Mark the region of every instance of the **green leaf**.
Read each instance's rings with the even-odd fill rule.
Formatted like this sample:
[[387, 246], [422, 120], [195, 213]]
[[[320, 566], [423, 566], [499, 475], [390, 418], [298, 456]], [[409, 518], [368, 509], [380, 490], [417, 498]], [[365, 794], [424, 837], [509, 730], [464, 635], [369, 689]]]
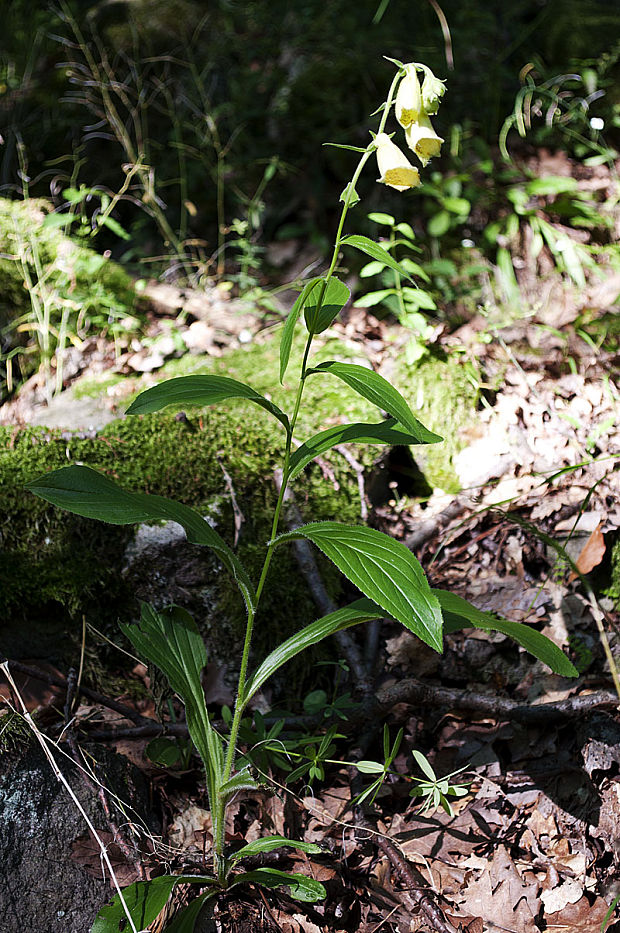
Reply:
[[176, 913], [171, 923], [167, 924], [163, 933], [194, 933], [195, 927], [204, 903], [208, 898], [213, 897], [216, 891], [207, 891], [196, 898], [190, 903], [188, 907]]
[[427, 231], [429, 235], [436, 238], [440, 238], [442, 236], [449, 230], [451, 221], [449, 212], [446, 210], [441, 210], [432, 216], [429, 220], [427, 226]]
[[[150, 881], [135, 883], [123, 889], [122, 894], [131, 917], [137, 929], [142, 931], [155, 920], [167, 902], [176, 883], [193, 883], [205, 885], [213, 883], [215, 879], [209, 877], [161, 875]], [[110, 903], [100, 910], [91, 929], [91, 933], [118, 933], [128, 921], [118, 893]]]
[[[350, 181], [342, 191], [339, 200], [340, 202], [347, 203], [349, 208], [353, 208], [361, 201], [358, 193]], [[354, 147], [358, 151], [365, 151], [358, 148], [359, 147]], [[352, 147], [345, 147], [348, 148], [354, 148]], [[345, 148], [343, 147], [337, 147], [340, 148]]]
[[372, 212], [367, 215], [369, 220], [378, 224], [389, 226], [393, 226], [395, 223], [395, 218], [391, 215], [381, 212]]
[[369, 256], [373, 259], [382, 262], [399, 273], [405, 278], [410, 279], [410, 276], [397, 260], [392, 257], [384, 248], [367, 237], [359, 235], [350, 235], [341, 239], [341, 245], [347, 245], [352, 246]]
[[172, 405], [180, 409], [188, 405], [198, 405], [205, 406], [215, 404], [233, 398], [242, 398], [253, 402], [267, 411], [280, 421], [288, 432], [289, 426], [288, 417], [274, 404], [249, 386], [228, 377], [212, 375], [191, 375], [171, 379], [151, 387], [140, 394], [128, 408], [127, 413], [133, 415], [155, 412]]
[[305, 536], [324, 552], [349, 580], [393, 617], [437, 651], [442, 652], [442, 618], [438, 600], [432, 593], [424, 572], [414, 555], [401, 543], [374, 529], [362, 526], [353, 526], [327, 521], [309, 524], [281, 535], [276, 539], [277, 544]]
[[361, 760], [354, 763], [357, 770], [364, 774], [383, 774], [385, 770], [384, 766], [378, 762], [367, 760]]
[[306, 299], [309, 293], [317, 282], [325, 281], [320, 277], [315, 277], [307, 282], [297, 298], [287, 318], [282, 332], [280, 344], [280, 381], [282, 384], [289, 361], [294, 332], [299, 316], [305, 304]]
[[412, 749], [412, 755], [419, 767], [426, 776], [428, 778], [433, 782], [437, 780], [436, 774], [425, 755], [416, 749]]
[[[309, 292], [305, 301], [304, 315], [307, 328], [310, 333], [317, 334], [322, 332], [329, 327], [338, 314], [350, 299], [350, 289], [336, 277], [332, 276], [325, 287], [323, 285], [324, 280], [317, 281]], [[321, 294], [324, 289], [324, 293], [321, 300]]]
[[445, 209], [455, 214], [468, 216], [471, 209], [471, 205], [469, 201], [460, 197], [446, 197], [442, 199], [442, 204]]
[[254, 608], [254, 589], [247, 573], [239, 559], [218, 534], [200, 514], [186, 505], [159, 496], [132, 492], [125, 490], [103, 474], [83, 465], [73, 465], [47, 473], [27, 484], [26, 488], [43, 499], [72, 513], [114, 524], [129, 524], [155, 520], [177, 521], [184, 528], [189, 542], [211, 548], [233, 576], [248, 606]]
[[557, 645], [548, 638], [525, 624], [496, 617], [491, 613], [477, 609], [466, 600], [450, 592], [437, 589], [431, 590], [438, 599], [444, 613], [444, 632], [448, 633], [463, 628], [472, 627], [501, 632], [514, 640], [532, 655], [545, 663], [553, 672], [565, 677], [578, 677], [578, 671]]
[[383, 271], [386, 268], [384, 263], [373, 260], [362, 267], [359, 274], [361, 278], [368, 278], [376, 275]]
[[294, 900], [309, 902], [315, 902], [326, 898], [326, 890], [321, 883], [300, 873], [290, 873], [269, 868], [259, 868], [253, 871], [238, 875], [234, 879], [234, 884], [253, 882], [271, 888], [285, 886], [289, 888], [289, 896]]
[[402, 234], [406, 237], [411, 240], [415, 240], [415, 233], [411, 225], [405, 222], [401, 222], [395, 226], [395, 231]]
[[152, 740], [145, 748], [145, 753], [149, 760], [157, 764], [167, 768], [172, 767], [178, 763], [181, 756], [181, 752], [179, 746], [174, 740], [161, 736]]
[[293, 479], [317, 456], [339, 444], [353, 443], [384, 444], [394, 446], [406, 446], [437, 443], [444, 439], [433, 433], [416, 420], [417, 428], [415, 432], [405, 432], [395, 420], [391, 419], [385, 422], [376, 424], [354, 423], [335, 426], [327, 429], [311, 437], [291, 455], [289, 467], [289, 479]]
[[309, 647], [316, 644], [331, 635], [348, 627], [382, 617], [384, 613], [380, 607], [368, 599], [360, 599], [313, 622], [275, 648], [264, 660], [249, 680], [244, 696], [244, 707], [249, 700], [276, 671], [294, 657]]
[[286, 837], [275, 835], [256, 840], [244, 846], [229, 856], [231, 861], [236, 861], [256, 854], [273, 851], [279, 848], [291, 848], [311, 854], [317, 854], [321, 852], [321, 847], [313, 843], [287, 839]]
[[407, 304], [412, 306], [417, 309], [420, 308], [427, 310], [436, 310], [437, 306], [432, 296], [424, 290], [419, 288], [406, 288], [403, 288], [403, 297]]
[[[137, 882], [123, 889], [123, 896], [131, 917], [138, 930], [142, 930], [157, 917], [165, 905], [175, 885], [179, 880], [177, 876], [162, 875], [149, 882]], [[118, 933], [127, 918], [118, 893], [110, 903], [100, 910], [91, 929], [91, 933]]]
[[223, 752], [222, 741], [211, 725], [201, 681], [201, 673], [207, 662], [206, 648], [192, 616], [178, 607], [170, 607], [160, 612], [155, 611], [149, 604], [141, 603], [141, 621], [134, 625], [120, 624], [121, 629], [131, 642], [142, 659], [146, 659], [158, 667], [167, 678], [173, 691], [179, 695], [185, 704], [188, 730], [205, 766], [210, 802], [212, 808], [216, 801], [223, 770]]
[[547, 177], [534, 179], [526, 184], [526, 191], [529, 196], [545, 196], [573, 192], [578, 189], [578, 183], [575, 178], [568, 176], [545, 176]]
[[420, 422], [414, 416], [405, 400], [395, 388], [384, 378], [372, 370], [360, 365], [333, 361], [322, 362], [318, 367], [308, 370], [308, 374], [313, 373], [327, 373], [335, 376], [345, 382], [357, 393], [397, 420], [402, 427], [415, 436], [421, 428]]
[[354, 303], [355, 307], [360, 307], [365, 308], [374, 306], [385, 300], [389, 295], [398, 294], [394, 288], [388, 288], [367, 293], [355, 299]]
[[225, 799], [229, 798], [234, 794], [242, 790], [256, 790], [259, 786], [250, 773], [250, 767], [246, 766], [240, 771], [219, 787], [219, 795]]

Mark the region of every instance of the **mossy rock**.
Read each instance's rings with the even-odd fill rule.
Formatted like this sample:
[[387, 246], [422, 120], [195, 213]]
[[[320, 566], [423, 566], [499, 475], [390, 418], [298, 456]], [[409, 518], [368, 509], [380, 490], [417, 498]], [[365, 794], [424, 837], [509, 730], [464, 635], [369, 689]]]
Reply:
[[[72, 655], [82, 618], [110, 635], [117, 621], [138, 615], [135, 582], [121, 572], [135, 529], [88, 520], [59, 511], [23, 489], [26, 481], [71, 462], [81, 462], [108, 474], [124, 487], [170, 497], [217, 516], [217, 530], [232, 544], [234, 523], [231, 502], [223, 470], [225, 466], [244, 519], [237, 551], [254, 579], [259, 575], [265, 544], [269, 539], [276, 496], [272, 472], [282, 456], [282, 438], [248, 411], [207, 410], [193, 422], [178, 421], [174, 415], [155, 415], [112, 422], [93, 438], [34, 428], [18, 432], [0, 427], [0, 602], [6, 622], [0, 637], [1, 650], [7, 655], [44, 657], [58, 662]], [[317, 616], [310, 594], [301, 580], [291, 552], [282, 547], [273, 563], [268, 589], [257, 622], [257, 647], [264, 649]], [[235, 657], [243, 627], [243, 604], [232, 582], [202, 549], [196, 549], [213, 584], [204, 590], [203, 617], [198, 619], [214, 655]], [[344, 521], [359, 521], [359, 492], [345, 462], [333, 466], [338, 492], [320, 476], [320, 470], [311, 470], [298, 486], [299, 503], [307, 519], [338, 518]], [[339, 590], [336, 571], [325, 568], [334, 596]]]
[[[147, 598], [132, 573], [122, 573], [136, 529], [87, 520], [59, 511], [24, 490], [25, 483], [46, 472], [76, 461], [105, 472], [126, 488], [166, 496], [210, 514], [223, 538], [233, 543], [234, 519], [229, 484], [244, 518], [238, 543], [238, 553], [255, 580], [260, 572], [276, 498], [272, 472], [282, 461], [284, 430], [255, 406], [234, 404], [191, 411], [182, 419], [167, 413], [122, 419], [109, 423], [95, 435], [32, 427], [20, 431], [0, 427], [0, 603], [6, 617], [14, 620], [0, 637], [4, 653], [15, 656], [37, 654], [59, 662], [74, 654], [83, 618], [108, 634], [116, 632], [116, 621], [138, 616], [137, 597]], [[196, 614], [213, 657], [236, 658], [244, 624], [243, 605], [236, 588], [207, 551], [172, 542], [162, 558], [176, 576], [171, 587], [169, 568], [141, 565], [155, 603], [164, 605], [169, 588], [175, 601]], [[474, 415], [471, 394], [460, 399], [461, 369], [449, 360], [401, 371], [396, 381], [422, 420], [449, 438], [448, 455], [458, 444], [456, 427], [446, 433], [446, 423], [459, 425]], [[292, 408], [301, 349], [295, 345], [284, 386], [278, 384], [278, 342], [274, 340], [213, 360], [188, 356], [171, 362], [161, 377], [194, 372], [213, 372], [246, 380], [288, 411]], [[259, 654], [316, 617], [316, 608], [289, 549], [278, 549], [256, 625], [255, 645]], [[294, 484], [297, 500], [305, 520], [361, 521], [358, 480], [343, 457], [335, 451], [324, 455], [330, 467], [312, 464]], [[333, 377], [309, 377], [296, 435], [300, 440], [331, 424], [346, 420], [379, 421], [377, 410]], [[429, 448], [413, 448], [414, 457], [428, 459], [430, 477], [451, 477], [450, 459], [441, 459], [442, 443], [434, 455]], [[319, 349], [317, 359], [354, 358], [355, 349], [328, 338]], [[340, 596], [341, 578], [326, 560], [320, 564], [334, 598]], [[365, 468], [371, 468], [383, 449], [369, 446], [354, 452]], [[145, 382], [136, 378], [133, 388], [141, 391]], [[433, 405], [441, 390], [444, 403]]]

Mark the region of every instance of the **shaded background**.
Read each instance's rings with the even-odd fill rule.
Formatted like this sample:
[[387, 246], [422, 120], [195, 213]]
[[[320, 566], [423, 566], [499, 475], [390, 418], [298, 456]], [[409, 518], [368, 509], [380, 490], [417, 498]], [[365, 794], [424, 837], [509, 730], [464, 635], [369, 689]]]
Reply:
[[[548, 99], [533, 117], [526, 143], [559, 147], [592, 157], [588, 144], [599, 138], [589, 121], [594, 114], [604, 120], [607, 146], [618, 132], [618, 8], [605, 0], [526, 0], [507, 4], [501, 0], [445, 0], [439, 9], [434, 2], [394, 0], [311, 0], [293, 5], [287, 0], [203, 3], [180, 0], [90, 3], [70, 2], [35, 9], [25, 0], [4, 1], [0, 67], [0, 119], [4, 143], [0, 150], [0, 182], [7, 192], [19, 193], [20, 148], [32, 195], [53, 196], [58, 207], [68, 181], [118, 192], [126, 178], [127, 168], [139, 158], [148, 166], [153, 190], [173, 230], [203, 256], [212, 256], [218, 245], [217, 229], [238, 218], [266, 241], [304, 233], [320, 245], [332, 226], [333, 205], [352, 168], [353, 154], [320, 146], [324, 140], [365, 146], [372, 112], [385, 95], [393, 72], [382, 56], [427, 62], [449, 85], [436, 126], [446, 140], [443, 157], [432, 165], [446, 172], [457, 160], [460, 166], [493, 152], [505, 118], [513, 111], [524, 67], [537, 85], [559, 77], [550, 87], [571, 110], [565, 122], [548, 110]], [[106, 231], [97, 243], [127, 261], [166, 251], [161, 229], [149, 213], [149, 195], [133, 180], [115, 214], [131, 236], [127, 242]], [[105, 94], [110, 96], [134, 150], [120, 144], [105, 107]], [[373, 181], [368, 173], [360, 188], [373, 208]], [[389, 208], [391, 192], [380, 191], [381, 203]], [[442, 31], [442, 16], [450, 28], [451, 44]]]

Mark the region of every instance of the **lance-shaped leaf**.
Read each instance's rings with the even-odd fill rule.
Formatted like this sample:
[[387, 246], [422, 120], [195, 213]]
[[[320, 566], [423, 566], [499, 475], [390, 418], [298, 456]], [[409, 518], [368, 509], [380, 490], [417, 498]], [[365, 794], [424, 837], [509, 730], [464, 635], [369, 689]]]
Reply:
[[306, 299], [316, 283], [326, 281], [320, 277], [315, 277], [307, 282], [297, 298], [287, 318], [282, 332], [280, 344], [280, 382], [282, 383], [289, 362], [294, 332], [300, 314], [305, 305]]
[[368, 599], [359, 599], [349, 605], [325, 616], [307, 626], [274, 649], [260, 665], [248, 682], [244, 696], [244, 706], [271, 676], [282, 666], [305, 649], [316, 644], [331, 635], [348, 627], [382, 617], [384, 613], [380, 607]]
[[354, 585], [385, 610], [385, 614], [393, 617], [437, 651], [442, 652], [442, 618], [438, 600], [433, 594], [419, 562], [405, 545], [374, 529], [362, 526], [351, 526], [329, 521], [308, 524], [279, 536], [276, 543], [303, 537], [315, 543]]
[[[402, 395], [385, 379], [377, 373], [361, 365], [334, 361], [327, 361], [312, 369], [308, 370], [308, 374], [317, 373], [326, 373], [335, 376], [343, 381], [357, 393], [371, 402], [379, 408], [386, 411], [407, 431], [413, 435], [419, 436], [420, 429], [426, 430], [414, 416]], [[427, 430], [428, 437], [427, 442], [437, 441], [438, 436]]]
[[201, 674], [207, 663], [207, 657], [204, 643], [193, 619], [186, 611], [174, 606], [157, 613], [150, 605], [142, 603], [140, 623], [133, 625], [121, 624], [121, 629], [132, 643], [140, 657], [151, 662], [165, 674], [173, 691], [179, 695], [185, 704], [188, 731], [203, 761], [206, 772], [210, 804], [215, 805], [220, 787], [223, 769], [223, 756], [222, 741], [211, 725], [201, 681]]
[[323, 332], [334, 320], [338, 314], [350, 299], [350, 291], [346, 284], [332, 276], [324, 287], [324, 280], [317, 281], [306, 297], [304, 312], [305, 322], [309, 332], [315, 334]]
[[218, 890], [212, 890], [204, 893], [195, 898], [186, 908], [176, 913], [172, 921], [165, 926], [164, 933], [194, 933], [196, 927], [196, 923], [206, 900], [214, 896]]
[[339, 444], [354, 443], [383, 444], [393, 446], [401, 445], [406, 446], [442, 442], [441, 436], [435, 434], [418, 422], [418, 428], [415, 434], [404, 430], [393, 418], [385, 422], [376, 424], [356, 423], [340, 425], [329, 428], [313, 436], [303, 444], [291, 455], [290, 464], [289, 479], [293, 479], [317, 456]]
[[317, 844], [288, 839], [282, 836], [275, 835], [258, 839], [244, 846], [240, 849], [230, 855], [230, 860], [234, 862], [247, 857], [262, 853], [273, 851], [280, 848], [292, 848], [310, 854], [317, 854], [321, 852], [321, 848]]
[[233, 576], [249, 608], [254, 608], [254, 590], [248, 575], [238, 558], [218, 534], [198, 512], [187, 506], [160, 496], [126, 491], [102, 473], [82, 465], [73, 465], [47, 473], [27, 484], [27, 488], [33, 493], [59, 507], [76, 514], [114, 524], [130, 524], [153, 520], [174, 520], [184, 528], [189, 542], [211, 548]]
[[253, 871], [237, 875], [234, 879], [234, 884], [253, 882], [271, 888], [285, 886], [289, 889], [289, 896], [294, 900], [309, 902], [315, 902], [326, 898], [326, 890], [321, 883], [300, 873], [290, 873], [270, 868], [258, 868]]
[[497, 631], [510, 637], [531, 654], [546, 664], [553, 672], [566, 677], [578, 677], [578, 671], [556, 644], [547, 637], [525, 624], [496, 617], [491, 613], [478, 609], [466, 600], [450, 592], [437, 589], [431, 590], [436, 596], [442, 608], [444, 617], [444, 632], [449, 633], [463, 628], [474, 627], [489, 631]]
[[174, 406], [179, 409], [192, 405], [207, 406], [231, 399], [241, 398], [255, 403], [278, 419], [288, 431], [289, 427], [288, 417], [273, 403], [249, 386], [229, 377], [213, 375], [189, 375], [168, 380], [151, 387], [140, 394], [128, 408], [127, 413], [132, 415], [156, 412], [168, 406]]
[[349, 245], [354, 247], [374, 259], [383, 263], [396, 271], [405, 278], [411, 280], [411, 277], [405, 268], [382, 247], [367, 237], [359, 235], [349, 235], [340, 240], [341, 245]]
[[[204, 886], [213, 884], [215, 879], [210, 877], [161, 875], [147, 882], [137, 882], [123, 889], [123, 898], [136, 928], [140, 930], [146, 929], [157, 917], [165, 905], [176, 884], [181, 883], [200, 884]], [[127, 917], [118, 893], [110, 903], [102, 908], [98, 914], [91, 929], [91, 933], [119, 933], [127, 923]]]

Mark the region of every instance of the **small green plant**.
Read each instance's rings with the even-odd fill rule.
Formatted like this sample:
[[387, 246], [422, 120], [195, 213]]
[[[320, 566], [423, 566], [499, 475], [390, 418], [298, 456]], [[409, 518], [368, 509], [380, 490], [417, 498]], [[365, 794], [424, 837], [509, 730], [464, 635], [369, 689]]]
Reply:
[[[395, 314], [401, 325], [412, 331], [414, 335], [405, 348], [407, 362], [411, 364], [423, 355], [435, 330], [421, 311], [437, 311], [437, 306], [431, 293], [423, 288], [404, 284], [402, 273], [379, 260], [374, 259], [360, 270], [361, 279], [378, 276], [384, 287], [364, 294], [355, 301], [357, 307], [382, 307]], [[426, 283], [430, 283], [430, 278], [422, 265], [414, 260], [410, 254], [419, 252], [412, 227], [406, 222], [397, 223], [392, 215], [379, 212], [368, 214], [368, 219], [388, 229], [388, 237], [379, 239], [387, 254], [398, 260], [399, 267], [405, 270], [409, 278], [416, 276]]]
[[434, 811], [440, 807], [451, 817], [454, 816], [449, 797], [457, 798], [467, 795], [467, 784], [451, 784], [450, 779], [464, 770], [464, 768], [459, 769], [439, 779], [424, 753], [414, 749], [412, 753], [417, 765], [425, 776], [410, 792], [410, 796], [424, 798], [420, 813], [426, 813]]
[[[199, 375], [176, 378], [145, 390], [131, 405], [127, 414], [138, 415], [173, 406], [181, 410], [192, 404], [206, 406], [240, 398], [259, 407], [280, 424], [286, 438], [281, 487], [273, 517], [271, 538], [265, 545], [263, 567], [255, 582], [235, 552], [197, 511], [173, 500], [123, 489], [110, 478], [82, 465], [73, 465], [36, 478], [27, 487], [45, 500], [79, 515], [118, 524], [171, 520], [183, 525], [189, 542], [211, 549], [235, 581], [246, 610], [247, 619], [235, 705], [226, 730], [216, 731], [208, 712], [200, 677], [208, 657], [196, 624], [188, 613], [174, 605], [159, 611], [143, 603], [139, 622], [120, 626], [139, 656], [162, 670], [174, 692], [185, 702], [188, 732], [203, 762], [213, 826], [212, 872], [201, 875], [165, 875], [129, 886], [99, 913], [91, 933], [115, 933], [128, 925], [136, 933], [156, 918], [177, 883], [190, 883], [203, 890], [173, 922], [170, 930], [191, 931], [205, 901], [218, 892], [251, 882], [272, 888], [286, 886], [291, 897], [312, 902], [326, 896], [323, 885], [307, 876], [266, 867], [244, 872], [243, 861], [250, 856], [287, 846], [311, 854], [319, 854], [318, 845], [271, 835], [236, 849], [226, 845], [226, 810], [238, 793], [258, 787], [249, 762], [238, 758], [241, 732], [248, 705], [272, 675], [305, 649], [346, 628], [389, 615], [431, 647], [441, 653], [444, 633], [471, 626], [504, 632], [561, 675], [576, 676], [575, 668], [555, 644], [526, 625], [494, 617], [449, 592], [431, 588], [417, 559], [405, 545], [372, 528], [329, 521], [314, 522], [284, 533], [278, 532], [285, 493], [290, 483], [320, 454], [338, 444], [349, 442], [389, 445], [433, 444], [442, 441], [415, 418], [404, 398], [380, 375], [361, 365], [330, 360], [309, 363], [314, 337], [327, 329], [350, 298], [349, 288], [335, 275], [341, 250], [352, 248], [410, 279], [409, 272], [381, 245], [364, 236], [343, 233], [349, 212], [359, 199], [355, 187], [366, 164], [376, 156], [381, 182], [403, 192], [419, 185], [419, 173], [385, 131], [393, 108], [411, 149], [424, 166], [441, 145], [428, 116], [436, 112], [445, 87], [425, 65], [395, 63], [396, 71], [375, 132], [366, 148], [347, 147], [359, 153], [358, 163], [341, 197], [343, 204], [328, 271], [306, 282], [282, 329], [280, 344], [280, 381], [284, 380], [299, 319], [303, 315], [307, 336], [292, 409], [288, 414], [250, 386], [225, 376]], [[250, 673], [250, 651], [254, 626], [266, 622], [258, 615], [272, 560], [279, 549], [298, 538], [312, 542], [365, 595], [315, 621], [277, 646]], [[335, 378], [389, 414], [386, 421], [331, 426], [294, 447], [293, 440], [307, 380]], [[315, 742], [306, 742], [304, 768], [309, 764], [308, 777], [320, 777], [335, 734], [333, 730]], [[379, 779], [390, 765], [372, 763]], [[385, 761], [391, 760], [399, 743], [386, 750]], [[264, 738], [276, 745], [277, 734]], [[420, 87], [418, 71], [425, 75]]]

